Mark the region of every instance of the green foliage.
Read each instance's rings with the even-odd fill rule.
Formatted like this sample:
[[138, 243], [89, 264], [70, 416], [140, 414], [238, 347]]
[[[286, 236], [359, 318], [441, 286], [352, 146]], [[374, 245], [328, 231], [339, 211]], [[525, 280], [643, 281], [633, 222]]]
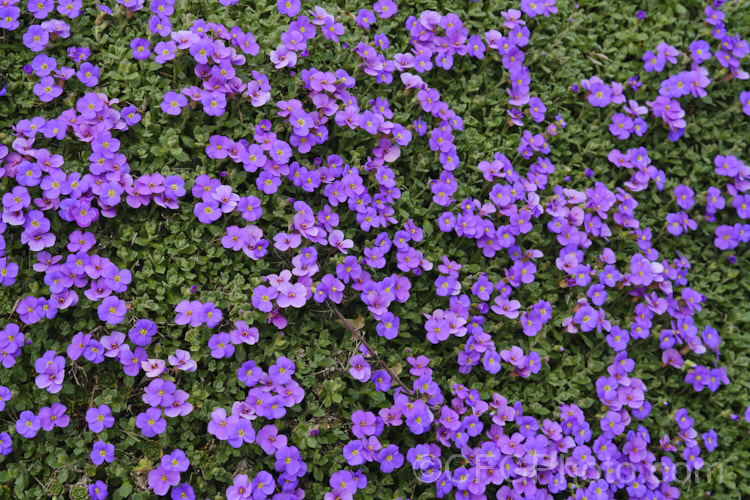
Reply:
[[[306, 391], [305, 399], [277, 424], [306, 459], [310, 470], [300, 483], [311, 499], [323, 498], [329, 475], [346, 466], [341, 449], [351, 439], [349, 414], [360, 408], [373, 411], [391, 403], [370, 384], [361, 384], [348, 375], [348, 360], [360, 346], [325, 304], [311, 304], [287, 314], [288, 326], [281, 333], [250, 307], [250, 297], [263, 276], [287, 267], [282, 254], [272, 251], [259, 262], [220, 247], [227, 218], [208, 226], [196, 222], [189, 194], [175, 212], [150, 205], [134, 211], [121, 203], [116, 220], [102, 218], [91, 229], [99, 241], [95, 251], [134, 273], [126, 298], [131, 309], [123, 332], [139, 318], [152, 318], [160, 329], [148, 355], [165, 358], [177, 348], [189, 350], [200, 370], [172, 377], [179, 387], [191, 393], [192, 414], [168, 421], [167, 432], [153, 439], [142, 437], [134, 418], [145, 407], [140, 398], [148, 379], [127, 377], [113, 364], [68, 363], [64, 391], [54, 396], [35, 387], [33, 363], [46, 350], [64, 351], [75, 333], [101, 327], [95, 311], [82, 296], [81, 304], [23, 330], [32, 341], [13, 369], [0, 369], [0, 384], [10, 387], [14, 397], [0, 417], [0, 429], [14, 434], [14, 453], [0, 458], [0, 498], [89, 498], [84, 484], [104, 479], [114, 500], [153, 498], [145, 477], [162, 455], [180, 447], [191, 458], [190, 482], [200, 498], [221, 498], [234, 474], [273, 470], [273, 461], [255, 445], [236, 450], [205, 432], [212, 411], [246, 397], [235, 376], [241, 363], [251, 358], [265, 368], [283, 354], [298, 364], [295, 378]], [[721, 363], [733, 383], [715, 393], [694, 391], [683, 382], [684, 373], [662, 366], [657, 339], [635, 340], [629, 350], [654, 408], [647, 424], [654, 439], [679, 432], [671, 417], [678, 408], [687, 407], [699, 432], [717, 429], [720, 447], [705, 458], [723, 472], [693, 484], [682, 498], [699, 498], [711, 490], [713, 498], [750, 497], [750, 442], [747, 424], [730, 419], [750, 405], [750, 283], [742, 274], [750, 265], [747, 251], [740, 246], [734, 266], [713, 245], [713, 226], [704, 224], [688, 237], [672, 238], [666, 231], [664, 216], [676, 208], [670, 189], [683, 182], [700, 194], [718, 182], [711, 165], [715, 154], [733, 154], [748, 161], [750, 126], [737, 105], [742, 82], [723, 80], [726, 72], [715, 68], [709, 99], [687, 101], [688, 130], [677, 144], [667, 141], [667, 131], [653, 125], [645, 137], [627, 141], [625, 147], [645, 146], [656, 164], [668, 174], [667, 190], [639, 192], [636, 215], [654, 231], [655, 245], [664, 259], [678, 251], [692, 263], [691, 286], [708, 297], [698, 321], [716, 327], [723, 338]], [[253, 124], [276, 117], [273, 101], [299, 96], [299, 78], [272, 67], [267, 58], [285, 27], [271, 0], [224, 9], [215, 2], [177, 0], [174, 29], [184, 29], [199, 17], [254, 32], [262, 51], [243, 68], [264, 70], [272, 82], [272, 103], [255, 109], [245, 100], [232, 101], [221, 119], [208, 118], [197, 107], [173, 118], [159, 111], [162, 94], [196, 83], [187, 55], [161, 66], [132, 60], [128, 43], [133, 36], [146, 36], [148, 15], [140, 12], [128, 20], [119, 5], [114, 16], [100, 19], [94, 6], [87, 7], [68, 40], [54, 42], [48, 53], [63, 61], [66, 46], [90, 46], [93, 62], [105, 68], [98, 91], [139, 108], [143, 122], [119, 136], [133, 174], [176, 173], [190, 180], [200, 174], [229, 173], [223, 181], [242, 194], [255, 194], [255, 177], [232, 164], [208, 159], [203, 151], [211, 134], [251, 138]], [[702, 3], [581, 1], [581, 8], [562, 0], [557, 15], [529, 20], [532, 36], [526, 60], [532, 75], [532, 92], [548, 105], [548, 115], [562, 114], [569, 126], [551, 141], [551, 161], [559, 168], [549, 184], [558, 184], [569, 174], [571, 188], [587, 188], [586, 167], [610, 187], [624, 183], [629, 173], [612, 168], [606, 154], [618, 145], [606, 129], [610, 112], [592, 108], [569, 86], [593, 75], [622, 82], [642, 71], [641, 54], [664, 40], [684, 51], [691, 40], [710, 37], [710, 29], [701, 25]], [[492, 377], [480, 369], [459, 376], [456, 356], [463, 343], [454, 338], [435, 347], [424, 340], [423, 313], [448, 304], [433, 294], [433, 275], [412, 279], [411, 301], [392, 310], [402, 319], [400, 336], [392, 342], [376, 336], [374, 321], [351, 289], [340, 308], [347, 318], [366, 317], [362, 332], [389, 367], [403, 366], [408, 355], [426, 354], [434, 361], [436, 381], [445, 389], [456, 383], [478, 388], [484, 398], [497, 391], [511, 401], [522, 400], [527, 413], [540, 418], [554, 418], [557, 405], [576, 402], [591, 420], [603, 414], [593, 385], [613, 357], [601, 333], [567, 334], [559, 326], [583, 292], [561, 288], [562, 274], [552, 265], [540, 268], [536, 283], [518, 290], [522, 305], [544, 298], [553, 304], [553, 319], [536, 338], [525, 338], [516, 323], [491, 315], [487, 328], [499, 350], [516, 344], [548, 357], [540, 373], [522, 381], [505, 370]], [[484, 60], [457, 57], [451, 73], [437, 68], [422, 76], [464, 120], [465, 130], [455, 138], [462, 164], [455, 174], [460, 186], [455, 198], [486, 198], [490, 185], [479, 176], [475, 165], [500, 151], [515, 164], [525, 164], [516, 151], [521, 132], [506, 121], [508, 74], [490, 50]], [[436, 218], [443, 211], [431, 203], [428, 182], [440, 173], [436, 157], [418, 138], [394, 165], [403, 194], [395, 207], [398, 219], [412, 218], [426, 230], [420, 249], [432, 263], [445, 254], [463, 264], [463, 290], [471, 288], [472, 276], [483, 271], [496, 280], [510, 261], [506, 256], [486, 260], [470, 241], [453, 239], [436, 229]], [[10, 143], [10, 127], [21, 117], [56, 116], [85, 91], [71, 79], [67, 98], [42, 106], [31, 92], [30, 79], [20, 69], [34, 57], [20, 44], [20, 31], [3, 33], [0, 49], [0, 74], [9, 76], [8, 96], [0, 99], [0, 142]], [[456, 12], [475, 35], [503, 26], [499, 11], [517, 6], [494, 0], [461, 3], [436, 0], [401, 1], [399, 14], [365, 33], [346, 20], [348, 45], [387, 31], [392, 44], [388, 54], [406, 50], [405, 18], [426, 9]], [[173, 322], [176, 303], [190, 298], [213, 302], [224, 311], [223, 332], [238, 318], [260, 328], [260, 344], [239, 347], [231, 359], [213, 360], [206, 347], [209, 329], [177, 327]], [[36, 259], [17, 238], [8, 241], [7, 253], [22, 268], [16, 285], [0, 289], [0, 318], [18, 322], [12, 313], [18, 297], [48, 293], [39, 275], [30, 268]], [[434, 488], [418, 483], [407, 467], [387, 476], [368, 464], [368, 485], [356, 498], [434, 498]], [[26, 441], [12, 430], [18, 414], [60, 401], [68, 407], [71, 425]], [[408, 124], [419, 114], [415, 96], [358, 72], [355, 93], [362, 102], [380, 95], [389, 98], [396, 122]], [[362, 166], [372, 145], [364, 135], [336, 128], [328, 142], [308, 157], [339, 154], [353, 166]], [[299, 191], [285, 184], [276, 195], [262, 196], [264, 215], [257, 223], [268, 236], [286, 229], [293, 213], [288, 197], [303, 199]], [[354, 53], [317, 37], [301, 66], [353, 71], [360, 62]], [[88, 430], [83, 417], [89, 405], [109, 404], [118, 420], [114, 428], [96, 436]], [[105, 466], [90, 466], [88, 455], [97, 438], [116, 444], [116, 462]], [[741, 2], [725, 6], [731, 30], [748, 37], [750, 9]], [[539, 226], [523, 240], [553, 260], [558, 247]], [[617, 322], [632, 316], [633, 305], [625, 293], [609, 298], [607, 314]], [[85, 170], [84, 145], [62, 142], [68, 169]], [[636, 243], [628, 234], [616, 234], [609, 244], [619, 259], [632, 252]], [[362, 0], [321, 4], [342, 17], [369, 6]], [[386, 429], [381, 441], [407, 446], [419, 443], [401, 428]], [[660, 75], [646, 74], [639, 101], [655, 97]], [[375, 236], [358, 231], [346, 231], [360, 250]], [[341, 228], [355, 228], [354, 215], [341, 209]], [[646, 5], [652, 8], [644, 21], [637, 21], [635, 11]], [[60, 236], [51, 253], [63, 254], [66, 241]], [[308, 195], [306, 201], [319, 210], [324, 200]], [[61, 236], [75, 229], [71, 224], [53, 229]], [[10, 180], [2, 178], [0, 192], [6, 191]]]

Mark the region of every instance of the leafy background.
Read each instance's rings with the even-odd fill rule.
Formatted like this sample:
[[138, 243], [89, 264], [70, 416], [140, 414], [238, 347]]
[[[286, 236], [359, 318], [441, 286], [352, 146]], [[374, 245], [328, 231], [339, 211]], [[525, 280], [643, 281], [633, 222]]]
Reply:
[[[91, 227], [99, 242], [94, 251], [133, 271], [133, 281], [124, 297], [130, 305], [126, 329], [139, 318], [152, 318], [159, 326], [158, 337], [148, 350], [151, 357], [165, 357], [177, 348], [188, 349], [199, 364], [198, 372], [177, 374], [177, 386], [189, 392], [196, 409], [186, 417], [168, 420], [168, 431], [153, 439], [144, 438], [135, 425], [135, 415], [144, 409], [139, 397], [148, 380], [124, 376], [114, 364], [69, 363], [62, 392], [54, 396], [34, 386], [33, 361], [48, 349], [64, 352], [73, 334], [101, 326], [89, 302], [22, 329], [32, 341], [12, 369], [0, 369], [0, 384], [10, 387], [14, 397], [0, 417], [0, 428], [14, 435], [14, 453], [0, 458], [0, 498], [81, 498], [81, 486], [100, 478], [109, 484], [110, 498], [147, 499], [146, 476], [162, 454], [181, 447], [192, 461], [184, 479], [204, 498], [221, 498], [235, 473], [273, 470], [273, 462], [254, 444], [236, 450], [206, 434], [211, 410], [245, 397], [235, 372], [249, 358], [265, 368], [283, 354], [298, 363], [295, 377], [307, 394], [277, 425], [301, 451], [310, 469], [301, 482], [309, 498], [322, 498], [330, 474], [346, 466], [341, 449], [351, 439], [349, 415], [358, 408], [374, 411], [389, 404], [384, 394], [349, 377], [347, 360], [359, 348], [355, 338], [337, 323], [329, 306], [311, 303], [301, 310], [285, 311], [290, 325], [281, 333], [250, 307], [250, 296], [263, 275], [286, 268], [285, 257], [272, 250], [258, 263], [221, 247], [222, 226], [241, 223], [235, 213], [209, 226], [196, 222], [189, 193], [175, 212], [152, 206], [136, 210], [120, 204], [117, 219], [101, 219]], [[677, 144], [667, 141], [667, 132], [650, 120], [648, 134], [619, 144], [607, 131], [612, 108], [594, 109], [569, 86], [592, 75], [621, 82], [639, 73], [645, 86], [635, 97], [642, 103], [655, 97], [662, 74], [643, 74], [640, 55], [663, 41], [683, 51], [697, 38], [713, 40], [702, 19], [704, 3], [589, 1], [579, 4], [560, 0], [556, 16], [527, 20], [533, 36], [525, 50], [532, 77], [531, 91], [548, 105], [548, 117], [560, 112], [569, 126], [550, 141], [552, 162], [559, 168], [549, 182], [584, 189], [599, 179], [612, 189], [627, 180], [630, 173], [612, 168], [606, 157], [610, 149], [646, 146], [654, 163], [668, 174], [666, 189], [637, 192], [637, 217], [652, 230], [661, 258], [672, 259], [678, 251], [691, 262], [690, 285], [708, 297], [697, 323], [713, 325], [722, 334], [721, 361], [733, 383], [715, 393], [695, 393], [674, 368], [661, 366], [658, 339], [632, 341], [629, 351], [655, 409], [645, 423], [654, 438], [678, 433], [672, 417], [677, 408], [687, 407], [699, 433], [716, 428], [720, 446], [705, 459], [723, 472], [683, 485], [683, 498], [739, 498], [750, 496], [748, 423], [731, 419], [750, 405], [750, 316], [747, 248], [738, 247], [734, 266], [713, 245], [713, 224], [700, 223], [697, 232], [676, 239], [666, 232], [665, 215], [677, 209], [670, 188], [687, 183], [700, 195], [711, 185], [724, 184], [712, 171], [715, 154], [734, 154], [746, 162], [750, 124], [737, 105], [745, 82], [727, 80], [715, 60], [707, 63], [714, 81], [705, 100], [685, 98], [688, 132]], [[273, 101], [301, 96], [299, 77], [273, 68], [267, 57], [288, 22], [269, 0], [224, 9], [215, 2], [177, 0], [173, 29], [187, 29], [192, 19], [221, 22], [256, 34], [262, 54], [249, 59], [243, 70], [262, 69], [272, 81], [272, 102], [255, 109], [245, 100], [233, 101], [222, 118], [206, 117], [198, 108], [171, 118], [158, 109], [163, 93], [197, 83], [187, 55], [162, 65], [132, 60], [128, 43], [135, 36], [147, 37], [145, 10], [127, 20], [121, 7], [104, 19], [93, 6], [72, 23], [72, 37], [52, 43], [46, 53], [63, 61], [66, 46], [90, 46], [93, 62], [104, 69], [98, 91], [140, 108], [144, 121], [119, 136], [133, 174], [178, 173], [189, 181], [202, 173], [229, 172], [223, 182], [242, 195], [256, 194], [263, 200], [264, 216], [258, 223], [268, 237], [287, 228], [293, 214], [288, 198], [304, 199], [317, 211], [325, 201], [284, 183], [276, 195], [257, 194], [253, 176], [230, 162], [209, 160], [203, 151], [211, 134], [251, 138], [253, 126], [265, 117], [281, 127]], [[520, 381], [505, 370], [493, 376], [479, 369], [460, 376], [455, 359], [463, 344], [455, 338], [434, 346], [425, 341], [422, 314], [449, 303], [433, 294], [434, 271], [413, 278], [412, 299], [393, 310], [402, 320], [400, 337], [390, 342], [374, 335], [374, 322], [351, 289], [340, 307], [346, 318], [366, 317], [362, 332], [397, 373], [408, 355], [426, 354], [439, 367], [434, 376], [445, 392], [454, 381], [478, 389], [485, 399], [495, 392], [523, 402], [527, 415], [553, 419], [558, 404], [575, 402], [583, 408], [592, 427], [603, 413], [593, 385], [613, 357], [601, 333], [566, 334], [559, 326], [582, 292], [559, 287], [563, 276], [549, 260], [540, 267], [536, 282], [519, 290], [523, 306], [542, 298], [553, 303], [553, 318], [536, 338], [525, 338], [517, 324], [489, 314], [488, 327], [499, 350], [515, 344], [550, 358], [538, 374]], [[465, 130], [455, 139], [463, 165], [454, 173], [461, 184], [455, 198], [486, 198], [490, 187], [474, 167], [502, 151], [517, 168], [529, 165], [516, 152], [521, 132], [506, 122], [508, 74], [490, 50], [484, 60], [458, 56], [450, 73], [437, 68], [422, 76], [465, 121]], [[444, 254], [461, 263], [465, 291], [473, 274], [484, 271], [497, 280], [511, 260], [505, 255], [486, 260], [472, 242], [450, 238], [439, 231], [434, 220], [443, 210], [431, 203], [427, 184], [441, 169], [425, 138], [416, 138], [394, 165], [403, 194], [394, 207], [400, 221], [410, 217], [426, 229], [420, 249], [434, 263]], [[343, 16], [350, 48], [382, 31], [392, 40], [387, 55], [408, 50], [405, 18], [426, 9], [457, 13], [474, 34], [503, 27], [499, 11], [518, 7], [509, 1], [403, 1], [396, 16], [362, 32], [347, 15], [371, 6], [359, 0], [320, 3], [329, 11]], [[20, 40], [31, 19], [26, 15], [19, 30], [0, 32], [0, 74], [9, 78], [8, 95], [0, 99], [0, 142], [11, 143], [11, 126], [21, 117], [56, 117], [86, 91], [79, 82], [67, 81], [64, 97], [44, 105], [31, 93], [32, 79], [21, 70], [33, 57]], [[358, 56], [318, 36], [297, 68], [345, 69], [358, 78], [353, 92], [361, 101], [387, 96], [398, 123], [409, 124], [420, 114], [414, 93], [403, 93], [401, 84], [381, 85], [357, 70]], [[218, 329], [176, 327], [172, 322], [176, 303], [190, 297], [213, 302], [225, 312], [221, 330], [242, 317], [261, 329], [261, 343], [240, 347], [230, 360], [212, 360], [205, 344]], [[19, 319], [13, 312], [18, 297], [48, 293], [39, 275], [30, 268], [36, 258], [6, 231], [7, 253], [22, 269], [15, 286], [0, 289], [0, 325]], [[418, 483], [407, 467], [386, 476], [372, 463], [365, 466], [369, 482], [357, 498], [434, 498], [434, 487]], [[71, 425], [26, 441], [11, 430], [20, 411], [38, 409], [58, 400], [68, 406]], [[98, 438], [116, 444], [116, 462], [105, 466], [91, 466], [88, 456], [95, 438], [82, 418], [89, 405], [110, 404], [118, 422]], [[311, 165], [313, 156], [341, 155], [348, 164], [361, 167], [373, 143], [363, 133], [333, 128], [328, 142], [299, 161]], [[728, 32], [749, 36], [750, 12], [745, 1], [726, 4]], [[613, 322], [627, 325], [635, 304], [623, 292], [611, 293], [606, 309]], [[64, 156], [67, 169], [85, 170], [84, 146], [68, 140], [47, 145]], [[550, 260], [559, 249], [538, 223], [519, 243], [541, 249]], [[361, 250], [378, 234], [359, 231], [353, 215], [340, 206], [341, 227]], [[636, 251], [633, 236], [616, 230], [610, 244], [619, 259]], [[406, 448], [420, 441], [396, 427], [384, 431], [381, 441]], [[62, 253], [72, 225], [52, 218], [58, 241], [50, 253]], [[727, 208], [716, 223], [736, 223], [734, 211]], [[335, 268], [335, 256], [322, 267], [320, 275]], [[690, 65], [684, 56], [672, 73]], [[541, 125], [527, 122], [528, 129], [542, 133]], [[2, 178], [0, 192], [10, 189], [9, 179]], [[639, 8], [648, 11], [645, 20], [635, 18]], [[593, 168], [593, 180], [583, 173]]]

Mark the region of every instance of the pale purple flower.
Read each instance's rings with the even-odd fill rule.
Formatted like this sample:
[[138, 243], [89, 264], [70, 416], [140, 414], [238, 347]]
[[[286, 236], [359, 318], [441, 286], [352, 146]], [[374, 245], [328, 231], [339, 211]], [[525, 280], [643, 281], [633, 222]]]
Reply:
[[[150, 378], [158, 377], [165, 372], [166, 368], [166, 364], [164, 360], [158, 359], [154, 359], [148, 358], [148, 359], [140, 361], [140, 366], [144, 371], [146, 376]], [[138, 349], [143, 349], [139, 347]]]
[[190, 354], [188, 351], [177, 349], [174, 355], [168, 356], [168, 360], [171, 366], [175, 367], [175, 369], [180, 370], [191, 372], [197, 370], [197, 365], [196, 361], [191, 359]]
[[275, 50], [271, 51], [270, 55], [270, 59], [277, 69], [288, 67], [292, 67], [296, 64], [297, 60], [297, 54], [294, 52], [288, 49], [283, 45], [279, 45]]

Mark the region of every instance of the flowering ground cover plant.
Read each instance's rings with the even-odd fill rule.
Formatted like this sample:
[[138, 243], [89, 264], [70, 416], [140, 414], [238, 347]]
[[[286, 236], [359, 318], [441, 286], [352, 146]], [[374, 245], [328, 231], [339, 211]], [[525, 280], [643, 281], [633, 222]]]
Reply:
[[661, 499], [750, 497], [750, 289], [747, 284], [750, 205], [750, 88], [747, 70], [750, 11], [739, 2], [645, 4], [415, 0], [369, 2], [126, 0], [96, 4], [76, 0], [3, 0], [0, 8], [0, 498], [345, 499]]

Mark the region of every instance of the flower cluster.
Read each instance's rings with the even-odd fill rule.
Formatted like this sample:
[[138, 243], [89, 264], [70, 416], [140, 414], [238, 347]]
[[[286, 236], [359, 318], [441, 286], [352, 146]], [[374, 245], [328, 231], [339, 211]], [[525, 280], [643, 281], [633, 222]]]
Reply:
[[180, 484], [180, 476], [182, 472], [186, 472], [190, 466], [190, 461], [182, 450], [176, 449], [171, 452], [161, 457], [160, 464], [148, 473], [148, 483], [156, 495], [165, 496], [172, 486], [172, 498], [196, 499], [192, 488], [189, 484], [185, 483]]
[[[694, 108], [722, 83], [749, 78], [740, 66], [750, 49], [739, 34], [727, 34], [721, 0], [705, 8], [705, 22], [711, 32], [681, 50], [663, 41], [643, 54], [644, 81], [634, 74], [626, 83], [590, 76], [575, 84], [587, 102], [580, 117], [596, 112], [615, 139], [637, 143], [603, 155], [630, 178], [619, 184], [595, 180], [593, 167], [571, 182], [571, 167], [558, 160], [567, 125], [554, 100], [539, 97], [532, 87], [532, 19], [557, 14], [555, 1], [520, 0], [519, 9], [500, 11], [502, 25], [475, 34], [460, 14], [427, 10], [406, 16], [394, 0], [378, 0], [368, 9], [340, 14], [317, 5], [303, 12], [301, 0], [277, 0], [280, 30], [260, 58], [261, 46], [250, 31], [177, 13], [183, 6], [171, 0], [119, 0], [116, 12], [100, 4], [97, 25], [108, 15], [125, 22], [142, 10], [147, 33], [136, 33], [123, 48], [141, 70], [172, 66], [173, 81], [139, 107], [100, 92], [110, 76], [103, 55], [82, 46], [61, 46], [88, 13], [81, 0], [17, 2], [0, 4], [0, 25], [33, 53], [24, 69], [27, 94], [41, 114], [58, 105], [63, 112], [14, 119], [9, 147], [0, 143], [0, 286], [25, 287], [0, 332], [0, 362], [4, 369], [24, 370], [23, 347], [33, 342], [35, 385], [54, 401], [67, 397], [82, 370], [121, 368], [135, 397], [129, 401], [130, 422], [110, 400], [91, 400], [70, 410], [60, 402], [13, 413], [11, 432], [0, 432], [0, 456], [12, 454], [14, 435], [27, 439], [68, 426], [75, 415], [94, 441], [85, 450], [96, 467], [118, 461], [125, 447], [108, 442], [121, 431], [156, 442], [185, 427], [171, 423], [205, 406], [192, 391], [206, 381], [198, 368], [239, 366], [230, 385], [247, 391], [228, 408], [213, 403], [206, 429], [221, 453], [259, 447], [265, 454], [251, 470], [234, 470], [224, 493], [229, 500], [304, 498], [310, 459], [302, 450], [296, 409], [310, 391], [293, 378], [302, 366], [278, 352], [289, 325], [298, 326], [301, 311], [335, 315], [357, 340], [335, 368], [375, 396], [353, 400], [346, 427], [353, 435], [339, 449], [348, 467], [330, 474], [325, 500], [354, 498], [375, 472], [414, 475], [436, 498], [546, 498], [567, 492], [573, 498], [677, 498], [676, 453], [691, 470], [700, 470], [721, 439], [715, 430], [696, 425], [685, 407], [668, 414], [678, 428], [674, 437], [654, 438], [644, 361], [635, 352], [651, 341], [666, 372], [677, 370], [688, 391], [712, 393], [731, 382], [721, 357], [722, 334], [699, 315], [708, 301], [689, 273], [692, 264], [682, 255], [662, 255], [658, 239], [699, 234], [701, 224], [712, 224], [715, 249], [728, 252], [750, 241], [750, 167], [728, 151], [713, 152], [714, 173], [727, 179], [702, 191], [691, 177], [668, 180], [660, 154], [643, 146], [650, 134], [662, 134], [674, 143], [692, 129]], [[252, 267], [243, 311], [217, 297], [169, 294], [149, 319], [138, 297], [139, 266], [100, 236], [111, 219], [186, 209], [212, 237], [219, 253], [249, 257]], [[546, 340], [567, 337], [573, 341], [599, 339], [608, 357], [594, 373], [587, 404], [560, 403], [554, 417], [540, 419], [526, 413], [531, 406], [474, 383], [506, 376], [525, 384], [552, 371]], [[503, 116], [517, 140], [506, 152], [465, 154], [463, 140], [478, 119], [442, 94], [433, 74], [497, 62]], [[228, 135], [197, 130], [193, 141], [209, 161], [196, 173], [142, 172], [145, 162], [126, 156], [132, 137], [159, 116], [162, 125], [196, 117], [213, 124], [238, 115], [240, 125]], [[198, 496], [184, 475], [202, 452], [170, 448], [148, 472], [147, 485], [155, 495], [193, 500]], [[57, 345], [41, 346], [35, 325], [82, 315], [87, 309], [97, 314]], [[639, 206], [652, 182], [669, 212], [657, 228]], [[311, 67], [308, 57], [332, 46], [355, 64]], [[408, 337], [407, 370], [382, 355]], [[385, 26], [372, 36], [359, 36], [401, 14], [407, 39]], [[109, 497], [107, 483], [91, 478], [87, 493], [96, 500]], [[416, 156], [432, 165], [421, 179], [406, 176]], [[735, 111], [750, 115], [750, 92], [741, 92]], [[362, 310], [361, 326], [345, 318], [338, 307]], [[566, 299], [540, 293], [540, 284], [553, 282]], [[11, 389], [0, 385], [0, 413], [11, 399]], [[276, 327], [277, 343], [270, 345], [263, 321]], [[635, 99], [642, 88], [656, 90], [651, 100]], [[190, 82], [177, 82], [187, 61]], [[681, 70], [658, 81], [660, 73], [674, 66]], [[195, 201], [179, 205], [189, 189]], [[602, 410], [583, 413], [596, 400]], [[405, 210], [425, 202], [430, 210]], [[227, 9], [238, 0], [219, 0]]]

